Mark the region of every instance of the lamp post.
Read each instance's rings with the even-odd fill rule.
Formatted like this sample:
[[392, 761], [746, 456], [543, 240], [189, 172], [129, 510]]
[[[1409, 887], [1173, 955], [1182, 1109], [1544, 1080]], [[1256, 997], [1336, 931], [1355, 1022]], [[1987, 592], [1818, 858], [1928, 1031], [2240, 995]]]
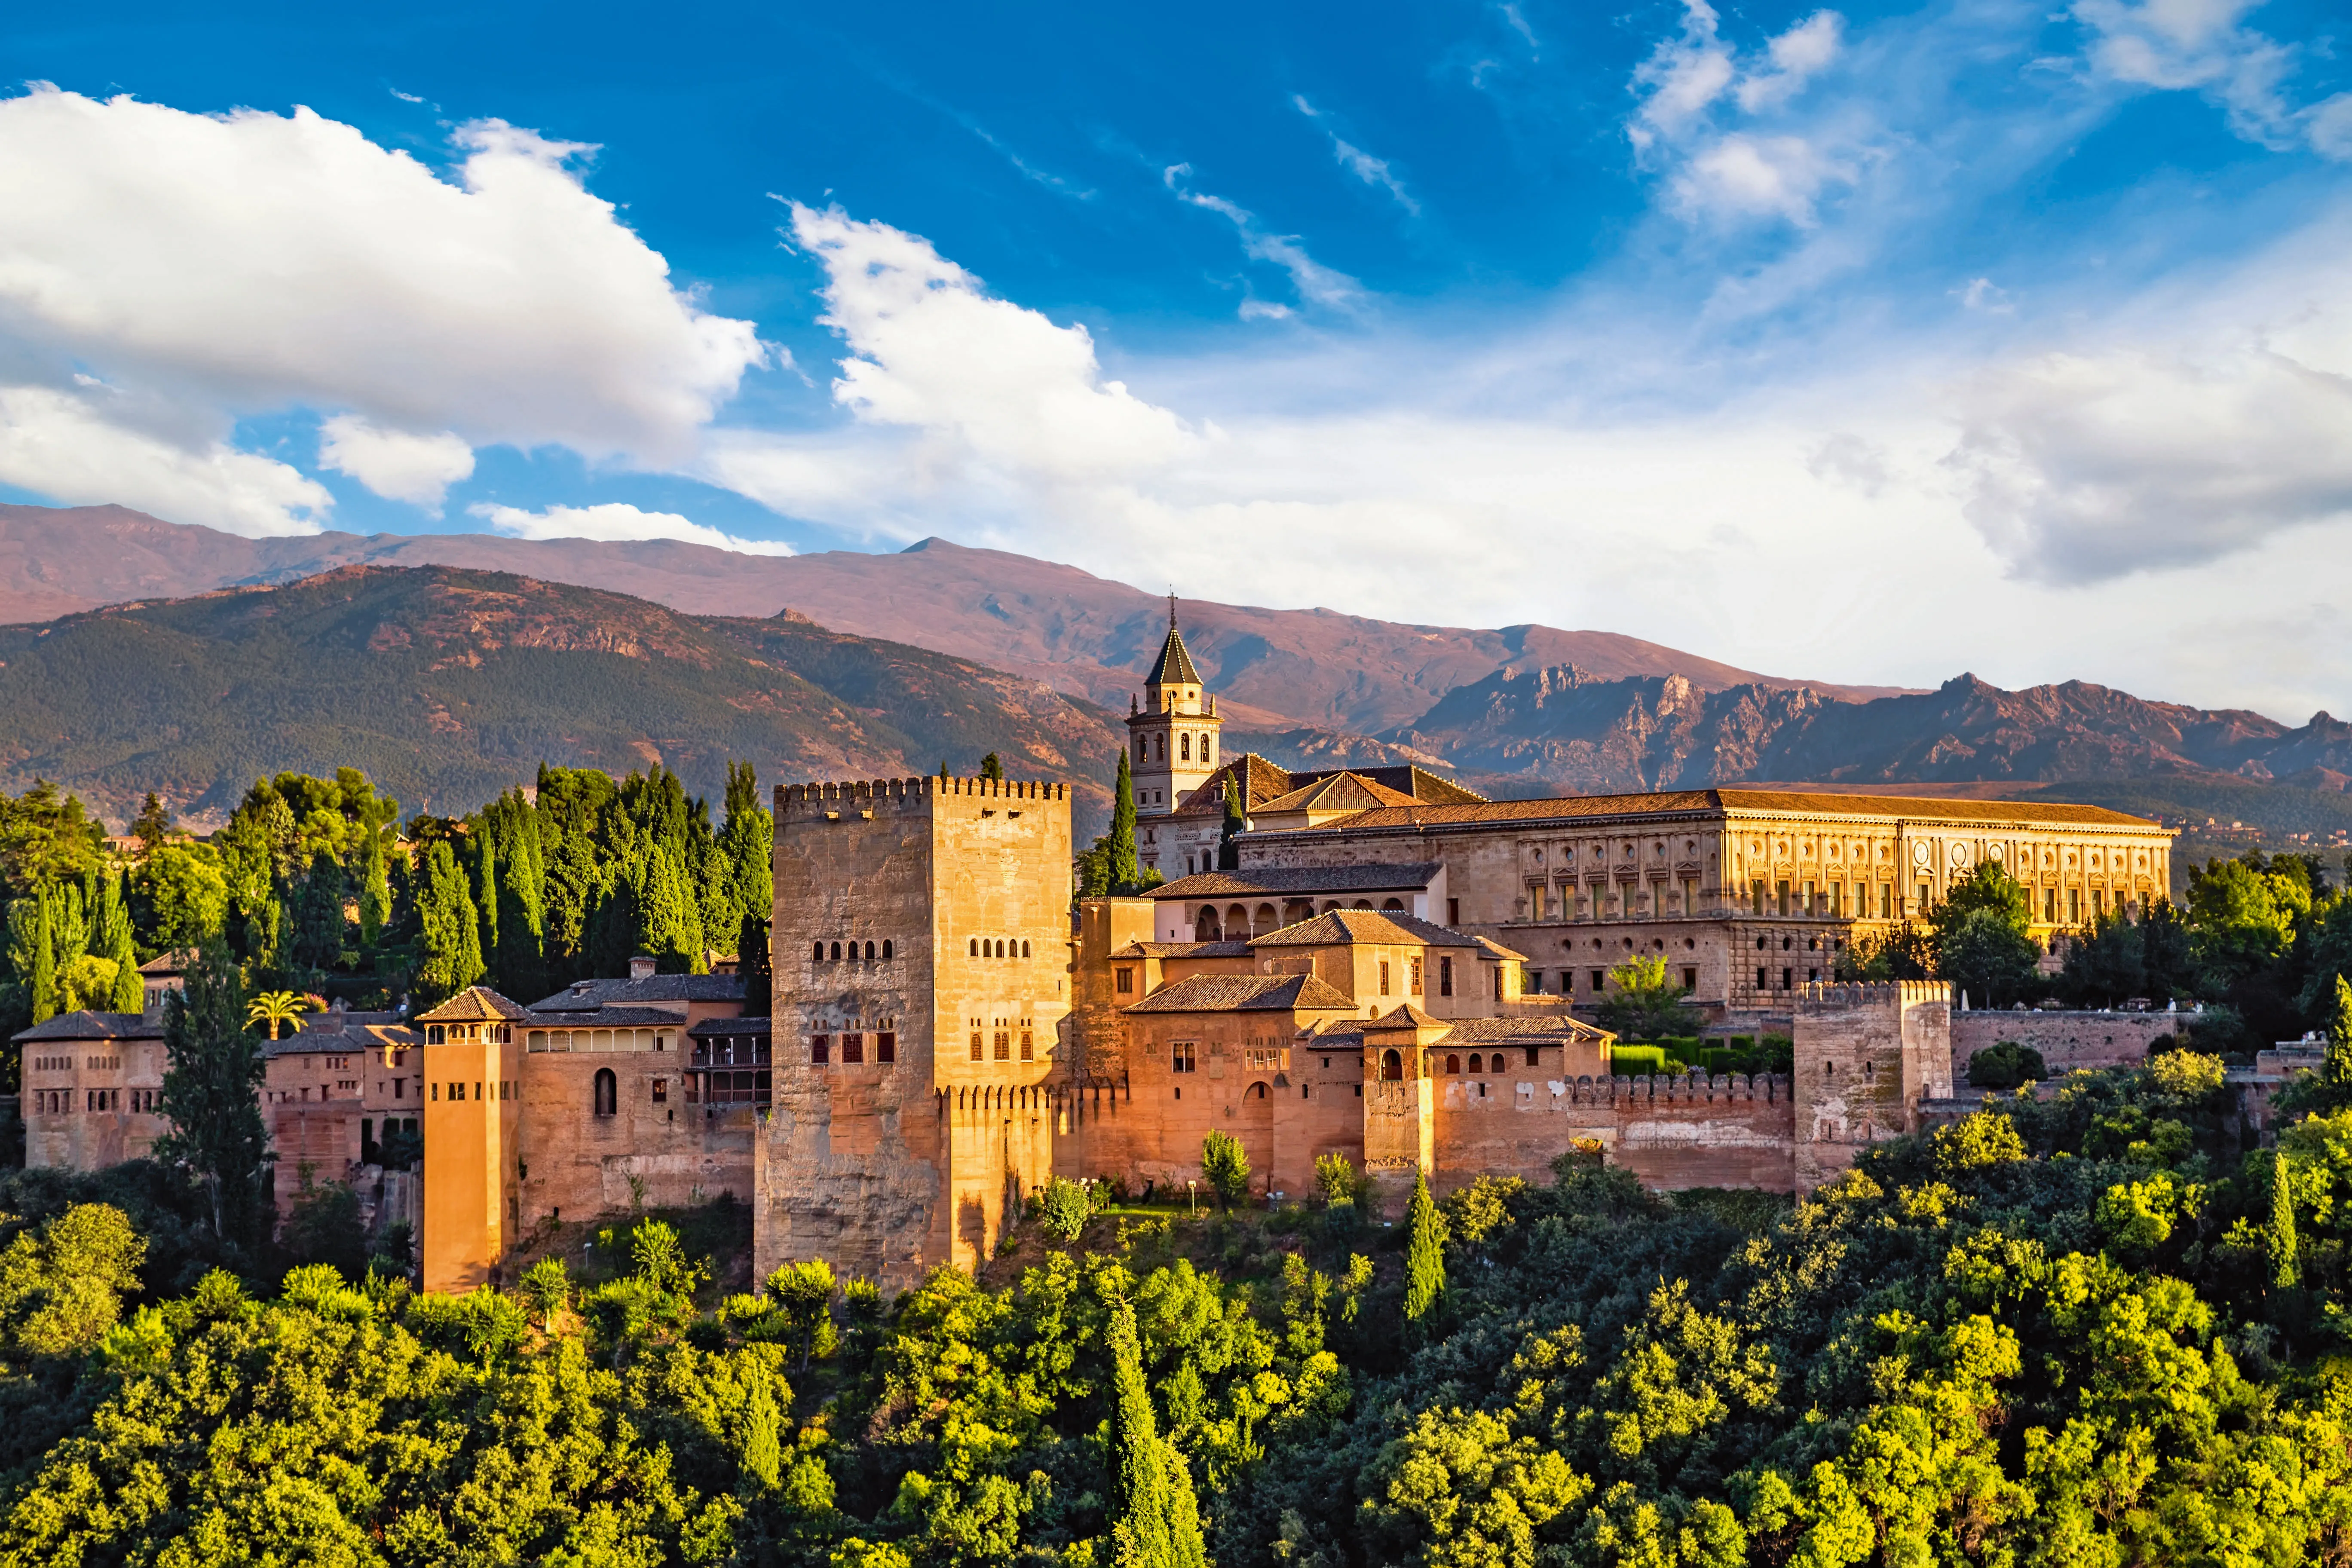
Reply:
[[1192, 1217], [1197, 1217], [1197, 1201], [1196, 1182], [1188, 1179], [1187, 1184]]

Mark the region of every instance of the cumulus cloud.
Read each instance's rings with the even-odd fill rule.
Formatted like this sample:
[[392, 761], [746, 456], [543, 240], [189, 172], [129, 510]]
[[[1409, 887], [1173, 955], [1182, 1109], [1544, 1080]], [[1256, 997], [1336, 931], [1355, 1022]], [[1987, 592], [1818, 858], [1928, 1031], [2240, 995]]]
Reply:
[[[458, 127], [451, 178], [314, 112], [194, 114], [123, 97], [102, 101], [39, 86], [0, 104], [0, 342], [27, 383], [63, 388], [86, 371], [133, 399], [173, 410], [174, 436], [151, 419], [142, 438], [176, 440], [184, 458], [204, 463], [242, 415], [305, 406], [342, 411], [357, 423], [337, 449], [388, 484], [426, 496], [430, 473], [455, 470], [454, 444], [562, 444], [592, 458], [676, 462], [764, 352], [750, 323], [712, 315], [671, 281], [666, 263], [582, 185], [578, 166], [588, 150], [491, 120]], [[418, 433], [401, 452], [357, 433]], [[256, 516], [285, 503], [266, 485], [249, 499]], [[436, 458], [414, 444], [449, 433]], [[0, 478], [39, 489], [20, 468]]]
[[497, 531], [525, 540], [581, 539], [605, 542], [671, 540], [754, 554], [791, 555], [793, 550], [781, 542], [751, 540], [731, 535], [675, 513], [647, 511], [625, 503], [602, 503], [583, 507], [554, 505], [537, 512], [503, 505], [478, 503], [467, 509], [469, 514], [488, 522]]
[[1626, 127], [1629, 140], [1644, 164], [1667, 170], [1676, 209], [1690, 219], [1776, 217], [1802, 227], [1812, 224], [1824, 186], [1853, 179], [1850, 160], [1825, 148], [1813, 132], [1760, 130], [1759, 121], [1790, 103], [1813, 77], [1834, 63], [1842, 51], [1843, 20], [1837, 12], [1819, 11], [1768, 41], [1760, 56], [1746, 60], [1721, 37], [1719, 16], [1706, 0], [1686, 0], [1679, 35], [1662, 41], [1635, 70], [1632, 83], [1639, 102]]
[[2326, 157], [2352, 161], [2352, 94], [2338, 94], [2320, 103], [2297, 108], [2285, 89], [2297, 66], [2296, 50], [2243, 24], [2261, 0], [2077, 0], [2072, 13], [2090, 34], [2086, 58], [2094, 74], [2113, 81], [2163, 89], [2200, 91], [2223, 108], [2233, 131], [2242, 137], [2277, 149], [2305, 143]]
[[323, 466], [349, 475], [378, 495], [415, 504], [437, 514], [449, 486], [471, 476], [475, 466], [474, 451], [462, 437], [447, 432], [424, 436], [377, 427], [357, 416], [341, 415], [322, 423], [320, 459]]
[[1294, 95], [1294, 106], [1305, 116], [1319, 124], [1330, 140], [1336, 161], [1364, 184], [1384, 192], [1411, 216], [1418, 216], [1422, 208], [1392, 172], [1388, 161], [1375, 157], [1352, 144], [1325, 121], [1325, 116], [1302, 95]]
[[103, 387], [73, 391], [21, 385], [0, 387], [0, 472], [8, 481], [68, 504], [118, 503], [169, 519], [250, 537], [315, 533], [332, 503], [327, 489], [292, 467], [214, 441], [190, 440], [141, 429], [108, 404]]
[[1315, 304], [1352, 312], [1364, 303], [1364, 290], [1355, 279], [1317, 262], [1308, 253], [1298, 237], [1272, 234], [1264, 228], [1254, 213], [1225, 198], [1192, 189], [1190, 183], [1193, 171], [1189, 163], [1177, 163], [1163, 170], [1163, 184], [1180, 201], [1223, 216], [1234, 225], [1246, 256], [1284, 268], [1301, 298]]

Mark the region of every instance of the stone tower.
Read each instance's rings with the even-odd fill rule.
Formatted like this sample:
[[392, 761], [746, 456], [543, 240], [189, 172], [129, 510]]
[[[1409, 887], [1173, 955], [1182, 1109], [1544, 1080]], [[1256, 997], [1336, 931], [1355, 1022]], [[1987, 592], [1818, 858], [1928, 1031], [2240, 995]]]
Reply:
[[1034, 782], [922, 778], [788, 786], [775, 792], [772, 1110], [755, 1135], [755, 1275], [818, 1257], [840, 1271], [908, 1288], [941, 1262], [974, 1268], [991, 1254], [1021, 1200], [1052, 1173], [1061, 1025], [1070, 1008], [1071, 809], [1066, 785]]
[[1952, 992], [1947, 982], [1904, 981], [1871, 984], [1816, 984], [1798, 991], [1793, 1030], [1794, 1184], [1801, 1194], [1833, 1179], [1872, 1143], [1919, 1130], [1919, 1101], [1952, 1094]]
[[1175, 595], [1171, 595], [1167, 639], [1149, 676], [1140, 703], [1130, 703], [1130, 760], [1139, 815], [1146, 817], [1171, 813], [1188, 794], [1204, 782], [1218, 766], [1220, 719], [1185, 647], [1177, 624]]

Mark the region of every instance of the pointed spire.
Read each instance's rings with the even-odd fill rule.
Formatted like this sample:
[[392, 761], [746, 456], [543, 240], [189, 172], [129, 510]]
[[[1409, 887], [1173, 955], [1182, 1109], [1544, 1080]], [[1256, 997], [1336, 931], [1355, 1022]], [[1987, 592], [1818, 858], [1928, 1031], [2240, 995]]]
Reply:
[[1178, 626], [1177, 606], [1177, 596], [1171, 589], [1168, 595], [1169, 605], [1169, 625], [1171, 632], [1175, 631]]

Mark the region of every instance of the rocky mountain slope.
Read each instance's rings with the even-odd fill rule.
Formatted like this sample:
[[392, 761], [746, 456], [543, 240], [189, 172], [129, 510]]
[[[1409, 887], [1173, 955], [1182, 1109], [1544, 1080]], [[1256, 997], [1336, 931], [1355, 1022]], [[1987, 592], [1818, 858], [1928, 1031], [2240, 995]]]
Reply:
[[[786, 558], [753, 556], [676, 542], [522, 541], [481, 534], [359, 536], [337, 531], [293, 539], [247, 540], [111, 507], [68, 509], [0, 505], [0, 621], [35, 621], [123, 600], [282, 581], [346, 564], [451, 565], [625, 592], [690, 614], [767, 617], [788, 606], [836, 631], [910, 644], [1033, 678], [1123, 711], [1165, 637], [1166, 604], [1160, 596], [1062, 565], [930, 539], [894, 555], [836, 552]], [[1513, 663], [1531, 668], [1569, 664], [1609, 678], [1679, 675], [1705, 691], [1748, 684], [1776, 689], [1799, 685], [1618, 634], [1526, 626], [1489, 630], [1401, 625], [1324, 610], [1274, 610], [1187, 600], [1182, 608], [1187, 642], [1230, 721], [1268, 732], [1297, 728], [1365, 734], [1412, 721], [1453, 689]], [[1829, 694], [1869, 698], [1893, 689], [1814, 685]]]
[[0, 787], [21, 791], [37, 775], [72, 788], [112, 823], [124, 821], [151, 787], [198, 822], [225, 811], [256, 776], [288, 768], [324, 773], [343, 763], [362, 767], [408, 809], [467, 810], [510, 784], [530, 780], [540, 760], [625, 772], [660, 763], [680, 773], [691, 791], [717, 795], [728, 759], [751, 759], [764, 782], [973, 771], [985, 752], [999, 751], [1010, 774], [1073, 783], [1081, 826], [1105, 819], [1118, 742], [1108, 713], [1022, 678], [914, 647], [835, 633], [802, 619], [697, 616], [614, 593], [446, 567], [405, 568], [343, 567], [291, 584], [111, 606], [0, 630]]

